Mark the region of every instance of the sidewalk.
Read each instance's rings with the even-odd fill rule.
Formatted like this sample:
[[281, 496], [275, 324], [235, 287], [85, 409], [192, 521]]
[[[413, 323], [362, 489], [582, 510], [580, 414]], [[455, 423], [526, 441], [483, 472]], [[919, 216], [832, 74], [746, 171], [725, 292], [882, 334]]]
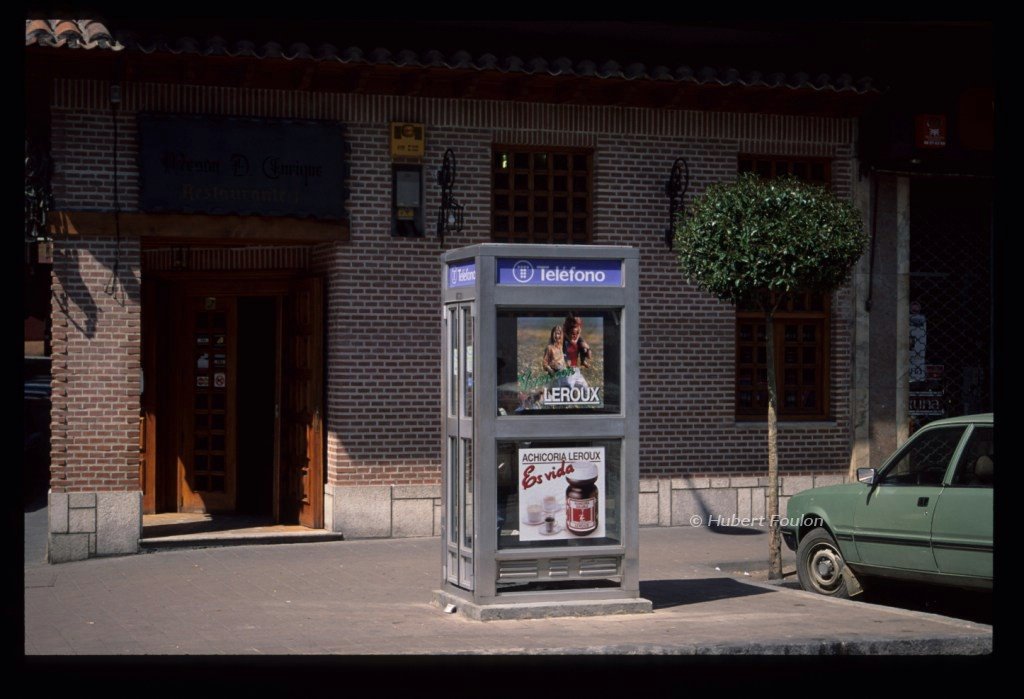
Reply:
[[[653, 602], [653, 614], [477, 622], [430, 606], [431, 592], [439, 588], [440, 541], [436, 538], [340, 541], [177, 550], [53, 565], [44, 562], [46, 508], [26, 514], [25, 597], [25, 655], [250, 655], [631, 654], [672, 655], [717, 654], [978, 654], [992, 651], [992, 627], [930, 614], [820, 597], [792, 588], [792, 574], [782, 586], [765, 583], [766, 532], [735, 529], [722, 533], [701, 527], [640, 529], [641, 595]], [[793, 571], [793, 553], [783, 550], [787, 573]]]

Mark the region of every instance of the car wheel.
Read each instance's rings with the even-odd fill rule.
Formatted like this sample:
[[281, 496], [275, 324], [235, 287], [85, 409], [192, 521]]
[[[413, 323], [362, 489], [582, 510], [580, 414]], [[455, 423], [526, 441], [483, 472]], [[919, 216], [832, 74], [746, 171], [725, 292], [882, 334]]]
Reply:
[[850, 598], [844, 575], [845, 564], [838, 547], [828, 531], [823, 528], [816, 528], [808, 533], [799, 543], [797, 551], [797, 572], [800, 585], [804, 590], [839, 598]]

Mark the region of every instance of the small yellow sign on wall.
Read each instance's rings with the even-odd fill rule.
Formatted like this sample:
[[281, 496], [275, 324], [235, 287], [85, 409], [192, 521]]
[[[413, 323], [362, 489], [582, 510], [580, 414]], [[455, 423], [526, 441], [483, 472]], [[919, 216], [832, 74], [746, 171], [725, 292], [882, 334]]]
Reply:
[[425, 132], [424, 125], [419, 123], [390, 123], [390, 151], [392, 157], [405, 157], [422, 158], [425, 153]]

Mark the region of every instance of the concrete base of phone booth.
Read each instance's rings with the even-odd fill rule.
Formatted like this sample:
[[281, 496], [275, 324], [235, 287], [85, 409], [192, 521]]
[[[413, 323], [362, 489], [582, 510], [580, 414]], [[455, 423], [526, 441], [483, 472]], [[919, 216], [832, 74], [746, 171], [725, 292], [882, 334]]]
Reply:
[[579, 617], [647, 613], [654, 612], [651, 600], [640, 598], [545, 602], [533, 602], [529, 601], [481, 605], [441, 590], [434, 590], [431, 605], [444, 610], [450, 605], [454, 606], [453, 612], [478, 621], [549, 618], [554, 617]]

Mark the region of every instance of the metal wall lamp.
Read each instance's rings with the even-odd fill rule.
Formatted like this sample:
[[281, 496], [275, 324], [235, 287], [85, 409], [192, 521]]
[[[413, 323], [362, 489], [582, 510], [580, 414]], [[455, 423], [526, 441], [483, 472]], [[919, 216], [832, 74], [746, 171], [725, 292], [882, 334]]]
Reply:
[[677, 222], [684, 214], [684, 197], [689, 185], [690, 177], [688, 164], [685, 158], [679, 157], [674, 162], [668, 179], [665, 184], [665, 193], [669, 198], [669, 212], [668, 225], [665, 231], [665, 242], [668, 249], [672, 251], [674, 240], [674, 227]]
[[437, 172], [437, 181], [441, 189], [441, 203], [438, 211], [437, 226], [437, 231], [440, 247], [443, 248], [445, 235], [453, 233], [462, 233], [464, 217], [464, 206], [460, 204], [454, 199], [453, 188], [456, 177], [456, 161], [454, 153], [450, 147], [445, 151], [441, 168]]
[[26, 242], [49, 240], [46, 230], [47, 215], [53, 205], [51, 182], [52, 163], [49, 156], [39, 143], [26, 136], [25, 143], [25, 165], [24, 234]]

